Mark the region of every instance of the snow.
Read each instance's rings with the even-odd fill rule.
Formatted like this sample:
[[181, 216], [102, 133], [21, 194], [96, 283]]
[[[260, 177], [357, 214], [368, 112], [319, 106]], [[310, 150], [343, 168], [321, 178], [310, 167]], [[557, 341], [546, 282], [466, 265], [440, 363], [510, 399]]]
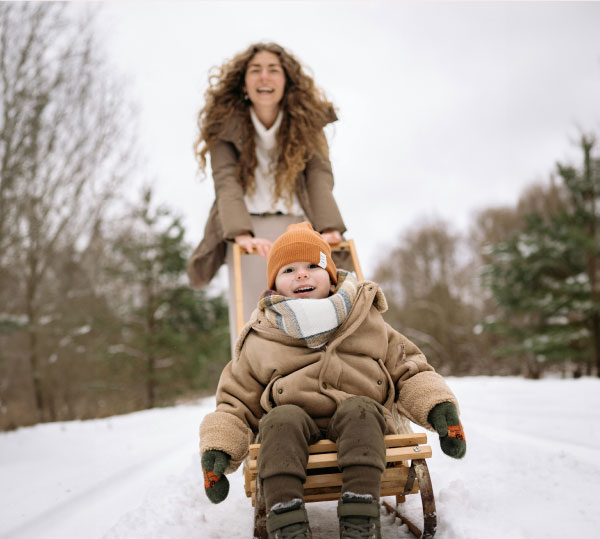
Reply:
[[[247, 539], [252, 533], [252, 508], [244, 493], [241, 470], [230, 476], [232, 486], [227, 501], [213, 506], [205, 497], [196, 435], [202, 416], [214, 408], [214, 397], [189, 405], [145, 411], [105, 419], [44, 424], [0, 434], [0, 538], [15, 539], [33, 538], [181, 539], [201, 536], [205, 539]], [[592, 378], [532, 381], [518, 378], [476, 377], [446, 379], [459, 398], [468, 446], [467, 456], [458, 462], [441, 453], [436, 434], [428, 433], [434, 456], [429, 461], [438, 514], [438, 539], [505, 539], [595, 537], [600, 524], [600, 512], [595, 498], [600, 482], [600, 380]], [[315, 539], [337, 538], [337, 524], [334, 501], [307, 505]], [[398, 528], [392, 517], [382, 512], [383, 539], [412, 537], [405, 526]], [[421, 527], [420, 496], [412, 495], [399, 509]]]

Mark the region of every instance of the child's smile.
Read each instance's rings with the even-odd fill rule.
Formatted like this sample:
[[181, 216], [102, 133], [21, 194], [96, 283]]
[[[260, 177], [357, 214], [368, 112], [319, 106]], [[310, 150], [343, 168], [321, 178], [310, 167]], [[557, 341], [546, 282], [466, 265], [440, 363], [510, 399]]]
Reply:
[[306, 286], [301, 286], [294, 290], [294, 293], [296, 297], [310, 297], [310, 293], [314, 291], [316, 287], [310, 286], [308, 286], [304, 285]]

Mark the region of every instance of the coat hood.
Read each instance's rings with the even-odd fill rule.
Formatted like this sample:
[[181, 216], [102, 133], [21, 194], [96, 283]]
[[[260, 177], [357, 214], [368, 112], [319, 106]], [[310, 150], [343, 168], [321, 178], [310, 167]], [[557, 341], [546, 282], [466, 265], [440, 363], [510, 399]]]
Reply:
[[[367, 305], [371, 304], [380, 313], [386, 312], [388, 308], [388, 304], [383, 292], [377, 283], [370, 281], [360, 281], [357, 296], [355, 303], [347, 319], [332, 337], [331, 341], [335, 340], [339, 333], [349, 326], [354, 324], [360, 318], [364, 318], [369, 309]], [[249, 320], [242, 329], [236, 343], [234, 353], [235, 358], [239, 357], [240, 351], [249, 332], [253, 330], [263, 333], [266, 338], [287, 344], [297, 341], [298, 340], [290, 337], [269, 321], [263, 312], [257, 308], [253, 312]], [[360, 301], [360, 308], [355, 308]]]

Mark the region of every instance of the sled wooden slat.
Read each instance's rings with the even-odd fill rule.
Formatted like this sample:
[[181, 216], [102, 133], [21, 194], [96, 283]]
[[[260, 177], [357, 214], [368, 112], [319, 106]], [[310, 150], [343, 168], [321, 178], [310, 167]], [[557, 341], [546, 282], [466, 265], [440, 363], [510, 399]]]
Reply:
[[[386, 447], [400, 447], [413, 446], [427, 442], [427, 437], [425, 433], [410, 433], [406, 434], [387, 435], [385, 438]], [[309, 446], [309, 453], [311, 454], [331, 452], [336, 452], [336, 443], [330, 440], [321, 440], [316, 443]], [[249, 453], [250, 457], [256, 458], [261, 444], [251, 444], [249, 448]]]
[[[340, 487], [342, 483], [342, 473], [323, 473], [325, 474], [311, 475], [307, 476], [304, 486], [306, 492], [326, 487]], [[386, 468], [383, 473], [382, 478], [382, 490], [387, 490], [397, 488], [398, 481], [406, 482], [409, 472], [409, 466], [404, 465]], [[256, 483], [250, 480], [246, 487], [246, 491], [254, 492], [256, 487]], [[245, 476], [250, 478], [249, 473]]]
[[[392, 462], [408, 460], [416, 457], [421, 458], [429, 458], [432, 454], [430, 446], [411, 446], [407, 447], [395, 447], [387, 448], [386, 453], [386, 462]], [[319, 453], [317, 454], [310, 454], [308, 460], [307, 469], [328, 468], [337, 467], [337, 453]], [[249, 470], [252, 474], [256, 474], [257, 465], [257, 461], [253, 459], [248, 461], [248, 466]]]
[[[339, 488], [336, 492], [328, 493], [306, 493], [305, 491], [304, 500], [306, 502], [331, 501], [339, 500], [340, 496]], [[392, 487], [390, 488], [383, 488], [382, 486], [380, 493], [380, 497], [389, 496], [395, 496], [397, 492], [397, 488]], [[411, 493], [418, 493], [418, 490], [415, 486], [415, 490]]]
[[[305, 502], [320, 501], [330, 501], [339, 499], [341, 492], [341, 474], [339, 474], [339, 480], [334, 484], [326, 486], [309, 486], [310, 483], [307, 478], [307, 484], [305, 484], [304, 497]], [[401, 467], [405, 468], [404, 473], [397, 478], [387, 481], [382, 481], [380, 491], [380, 496], [393, 496], [398, 495], [398, 483], [404, 484], [409, 472], [409, 467]], [[416, 482], [408, 494], [416, 494], [419, 490]], [[251, 490], [252, 505], [255, 506], [255, 484]]]

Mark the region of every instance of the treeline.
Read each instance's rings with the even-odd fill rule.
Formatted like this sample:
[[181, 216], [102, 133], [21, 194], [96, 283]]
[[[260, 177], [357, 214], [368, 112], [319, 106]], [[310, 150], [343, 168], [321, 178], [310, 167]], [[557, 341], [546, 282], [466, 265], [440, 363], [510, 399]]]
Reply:
[[[135, 117], [125, 98], [125, 90], [108, 72], [94, 38], [93, 25], [68, 3], [0, 3], [0, 338], [0, 430], [46, 421], [99, 417], [173, 403], [215, 389], [221, 370], [230, 357], [227, 305], [223, 297], [190, 290], [184, 270], [190, 251], [180, 217], [154, 200], [151, 187], [146, 187], [136, 201], [125, 204], [122, 189], [136, 173]], [[600, 349], [600, 231], [599, 227], [600, 167], [594, 136], [581, 136], [581, 162], [575, 166], [559, 164], [547, 183], [528, 187], [515, 207], [489, 207], [476, 214], [469, 233], [460, 234], [444, 221], [422, 223], [404, 232], [388, 257], [382, 260], [374, 278], [383, 286], [390, 307], [385, 316], [391, 324], [417, 343], [440, 373], [456, 375], [492, 374], [537, 377], [552, 372], [570, 376], [599, 374]]]
[[387, 320], [412, 339], [421, 347], [435, 367], [445, 374], [464, 375], [482, 374], [540, 376], [551, 373], [569, 376], [600, 374], [600, 167], [594, 135], [581, 135], [581, 161], [577, 166], [558, 163], [548, 182], [533, 185], [523, 192], [516, 207], [496, 207], [484, 209], [477, 214], [468, 234], [454, 233], [450, 223], [440, 221], [421, 225], [405, 232], [388, 258], [381, 261], [375, 276], [386, 292], [390, 306]]
[[184, 273], [189, 251], [179, 217], [153, 200], [151, 187], [144, 190], [138, 201], [125, 205], [122, 190], [136, 170], [135, 117], [124, 96], [123, 88], [108, 72], [93, 34], [93, 19], [67, 3], [14, 3], [0, 3], [0, 306], [0, 429], [7, 429], [36, 422], [105, 416], [174, 402], [178, 398], [214, 389], [220, 371], [230, 356], [226, 306], [222, 298], [191, 291]]

